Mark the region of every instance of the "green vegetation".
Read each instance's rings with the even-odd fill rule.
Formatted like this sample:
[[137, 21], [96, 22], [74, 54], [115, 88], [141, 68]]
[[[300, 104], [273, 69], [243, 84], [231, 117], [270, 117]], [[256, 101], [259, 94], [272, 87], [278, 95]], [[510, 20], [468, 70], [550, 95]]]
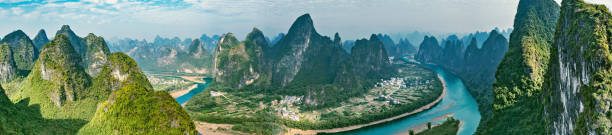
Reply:
[[544, 134], [548, 131], [544, 129], [546, 124], [542, 117], [543, 112], [543, 103], [540, 99], [543, 91], [544, 76], [549, 65], [550, 51], [555, 25], [559, 15], [559, 5], [552, 0], [521, 0], [519, 4], [514, 25], [514, 30], [510, 36], [509, 49], [500, 64], [495, 76], [497, 81], [493, 86], [495, 95], [493, 109], [493, 117], [489, 119], [483, 119], [479, 128], [477, 134]]
[[80, 127], [88, 121], [77, 119], [49, 119], [43, 118], [40, 112], [40, 106], [36, 105], [37, 104], [31, 105], [29, 103], [29, 99], [25, 99], [20, 101], [15, 104], [9, 100], [9, 99], [2, 88], [0, 85], [0, 134], [75, 134]]
[[287, 35], [272, 47], [268, 46], [261, 31], [254, 29], [243, 42], [239, 42], [231, 33], [225, 34], [220, 40], [219, 46], [215, 51], [215, 80], [208, 86], [206, 91], [195, 96], [184, 105], [193, 119], [204, 122], [233, 124], [235, 130], [251, 133], [272, 134], [279, 132], [279, 128], [320, 129], [327, 129], [362, 124], [394, 116], [417, 109], [436, 100], [442, 92], [442, 84], [433, 72], [418, 65], [410, 64], [391, 66], [383, 43], [375, 34], [368, 39], [357, 40], [350, 54], [346, 53], [340, 45], [339, 36], [335, 36], [335, 42], [328, 37], [319, 35], [314, 28], [311, 17], [307, 14], [299, 17], [291, 27]]
[[[610, 48], [610, 44], [612, 44], [612, 15], [606, 6], [588, 4], [580, 0], [566, 0], [562, 2], [561, 14], [555, 35], [555, 42], [552, 51], [557, 53], [552, 53], [551, 65], [550, 69], [551, 74], [547, 74], [548, 82], [544, 85], [549, 88], [545, 96], [552, 98], [546, 102], [546, 110], [549, 127], [557, 128], [573, 128], [573, 134], [612, 134], [612, 109], [605, 103], [612, 100], [612, 56]], [[576, 122], [569, 125], [560, 126], [551, 124], [566, 124], [558, 122], [563, 119], [562, 113], [567, 113]], [[561, 96], [565, 96], [565, 91], [577, 91], [581, 94], [573, 95], [569, 95], [566, 101], [561, 101]], [[591, 80], [584, 82], [574, 82], [563, 77], [574, 79]], [[563, 87], [567, 82], [580, 87], [572, 88]], [[579, 107], [581, 108], [570, 106], [579, 103], [585, 103]], [[565, 67], [569, 64], [582, 68], [577, 68]], [[580, 113], [572, 113], [576, 111], [580, 109]], [[570, 110], [565, 111], [559, 108]]]
[[429, 129], [424, 131], [417, 134], [415, 135], [456, 135], [459, 129], [460, 120], [456, 120], [451, 117], [452, 118], [448, 118], [445, 122], [438, 126], [431, 128], [431, 123], [428, 123], [428, 127]]
[[11, 95], [15, 101], [29, 99], [31, 105], [36, 104], [40, 105], [40, 110], [44, 118], [59, 118], [64, 119], [73, 118], [87, 120], [91, 118], [98, 102], [104, 99], [96, 98], [91, 98], [87, 95], [96, 95], [89, 92], [99, 91], [92, 87], [91, 78], [85, 73], [83, 69], [78, 63], [80, 63], [80, 58], [72, 48], [65, 36], [61, 35], [56, 37], [53, 41], [47, 44], [43, 49], [39, 59], [35, 65], [34, 69], [23, 82], [12, 82], [17, 84]]
[[180, 105], [166, 92], [154, 92], [151, 85], [142, 71], [136, 66], [136, 62], [126, 55], [122, 53], [114, 53], [109, 56], [109, 63], [102, 71], [102, 73], [109, 72], [118, 72], [112, 75], [111, 84], [118, 83], [119, 89], [112, 92], [106, 102], [102, 103], [96, 112], [91, 121], [80, 130], [78, 134], [156, 134], [160, 133], [165, 134], [196, 134], [195, 127], [192, 121]]
[[167, 92], [153, 92], [144, 85], [136, 83], [127, 83], [119, 90], [112, 93], [108, 101], [101, 105], [93, 119], [79, 131], [79, 134], [166, 134], [197, 134], [193, 122], [180, 106], [174, 100]]
[[[195, 127], [188, 115], [167, 92], [153, 92], [153, 88], [134, 60], [122, 53], [109, 54], [104, 39], [91, 34], [82, 42], [86, 44], [88, 64], [83, 64], [82, 57], [73, 47], [68, 37], [63, 34], [58, 34], [54, 39], [43, 47], [40, 56], [29, 74], [25, 77], [20, 76], [9, 82], [2, 84], [10, 90], [5, 91], [0, 88], [0, 134], [75, 134], [79, 132], [83, 134], [155, 134], [159, 133], [174, 134], [196, 134]], [[88, 66], [91, 71], [100, 73], [92, 77], [84, 71]], [[103, 100], [105, 104], [99, 105]], [[18, 102], [15, 105], [12, 101]]]
[[16, 65], [15, 64], [11, 49], [10, 48], [8, 44], [4, 43], [0, 43], [0, 82], [7, 82], [12, 80], [18, 76], [18, 70]]
[[86, 47], [86, 51], [84, 57], [83, 56], [83, 61], [85, 65], [87, 73], [88, 73], [92, 76], [96, 76], [100, 71], [103, 67], [106, 62], [107, 58], [107, 57], [110, 53], [110, 51], [104, 39], [105, 38], [99, 37], [97, 36], [91, 33], [90, 33], [83, 39], [85, 43]]
[[[416, 59], [426, 63], [433, 63], [450, 71], [462, 78], [471, 95], [478, 101], [479, 110], [485, 120], [492, 116], [493, 92], [493, 86], [492, 85], [495, 81], [495, 74], [496, 70], [508, 48], [508, 42], [506, 38], [496, 30], [494, 30], [488, 33], [486, 32], [483, 33], [465, 37], [473, 37], [465, 49], [463, 40], [462, 42], [456, 35], [452, 35], [444, 40], [442, 47], [438, 45], [437, 40], [433, 37], [426, 37], [421, 45], [418, 55], [416, 55]], [[479, 48], [479, 41], [477, 37], [483, 37], [487, 39], [482, 44], [482, 48]], [[461, 39], [465, 40], [469, 39]]]
[[230, 33], [223, 35], [218, 49], [214, 52], [218, 54], [215, 60], [216, 66], [215, 68], [217, 81], [221, 82], [226, 87], [238, 89], [243, 87], [252, 83], [260, 83], [254, 80], [259, 79], [262, 68], [260, 66], [261, 59], [263, 56], [263, 50], [260, 46], [268, 46], [266, 42], [262, 42], [265, 44], [259, 45], [258, 38], [263, 38], [262, 32], [255, 28], [252, 32], [247, 35], [247, 39], [243, 42], [239, 42], [232, 33]]
[[189, 81], [179, 77], [162, 75], [158, 74], [154, 74], [146, 73], [148, 75], [146, 75], [149, 81], [152, 85], [154, 90], [157, 91], [164, 91], [169, 92], [177, 90], [184, 90], [196, 84], [196, 83]]
[[35, 47], [30, 39], [23, 31], [19, 30], [17, 30], [5, 36], [0, 43], [7, 43], [10, 47], [13, 54], [13, 57], [16, 65], [19, 70], [31, 70], [33, 66], [35, 61], [37, 60], [39, 53], [39, 52]]
[[[361, 97], [356, 97], [350, 98], [345, 101], [334, 103], [336, 105], [317, 109], [304, 108], [296, 97], [279, 94], [269, 93], [253, 87], [246, 87], [238, 90], [224, 87], [214, 83], [210, 84], [206, 91], [193, 97], [186, 105], [185, 108], [194, 120], [215, 123], [221, 123], [234, 124], [233, 130], [237, 130], [245, 132], [266, 134], [279, 132], [280, 128], [263, 128], [260, 126], [273, 127], [286, 127], [303, 129], [307, 130], [314, 129], [326, 129], [342, 127], [366, 123], [394, 116], [411, 111], [430, 103], [439, 97], [442, 91], [442, 85], [433, 72], [420, 66], [407, 64], [401, 67], [397, 77], [403, 79], [407, 88], [400, 88], [394, 85], [373, 88]], [[387, 95], [402, 104], [393, 104], [385, 99], [379, 100], [382, 95]]]

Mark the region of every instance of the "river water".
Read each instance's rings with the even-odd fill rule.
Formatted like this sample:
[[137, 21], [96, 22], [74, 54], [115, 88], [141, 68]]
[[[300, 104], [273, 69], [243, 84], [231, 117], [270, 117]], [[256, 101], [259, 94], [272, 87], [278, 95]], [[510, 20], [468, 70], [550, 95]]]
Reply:
[[174, 99], [180, 104], [182, 104], [186, 102], [194, 96], [204, 91], [208, 85], [212, 80], [211, 78], [204, 78], [203, 80], [207, 83], [201, 83], [193, 82], [196, 83], [197, 87], [193, 89], [184, 95], [181, 96]]
[[429, 122], [435, 123], [433, 119], [448, 114], [454, 114], [453, 117], [461, 121], [462, 125], [459, 130], [458, 135], [472, 135], [476, 130], [480, 121], [481, 117], [478, 109], [478, 105], [476, 101], [467, 90], [461, 79], [455, 75], [444, 69], [434, 65], [425, 65], [436, 72], [446, 83], [447, 93], [439, 103], [431, 109], [400, 119], [385, 123], [359, 129], [336, 134], [345, 135], [391, 135], [401, 133], [407, 133], [410, 129], [412, 127]]
[[[478, 104], [468, 91], [460, 78], [444, 69], [434, 65], [425, 65], [436, 72], [446, 83], [447, 93], [439, 103], [431, 109], [400, 119], [385, 123], [340, 133], [335, 133], [341, 135], [391, 135], [401, 133], [407, 133], [410, 128], [419, 125], [429, 122], [435, 123], [434, 119], [452, 113], [454, 118], [460, 120], [462, 123], [458, 135], [472, 135], [476, 130], [481, 118], [478, 108]], [[197, 94], [203, 92], [206, 88], [211, 80], [211, 78], [205, 78], [205, 83], [196, 83], [198, 86], [186, 94], [175, 99], [179, 104], [183, 104]]]

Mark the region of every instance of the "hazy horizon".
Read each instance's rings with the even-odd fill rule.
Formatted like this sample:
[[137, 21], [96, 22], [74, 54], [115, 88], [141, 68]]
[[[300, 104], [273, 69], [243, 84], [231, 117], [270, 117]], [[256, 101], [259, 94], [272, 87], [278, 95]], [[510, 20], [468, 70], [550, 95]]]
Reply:
[[[187, 38], [198, 38], [203, 34], [212, 35], [232, 32], [241, 40], [255, 27], [263, 31], [266, 36], [273, 38], [279, 33], [286, 33], [293, 21], [302, 14], [309, 13], [312, 17], [317, 31], [323, 35], [330, 36], [337, 32], [343, 40], [349, 40], [368, 37], [374, 33], [410, 33], [416, 31], [440, 35], [452, 33], [471, 33], [477, 31], [483, 31], [487, 32], [497, 27], [503, 30], [512, 27], [518, 0], [434, 0], [414, 2], [415, 0], [394, 1], [390, 0], [373, 1], [369, 0], [338, 0], [333, 2], [316, 0], [312, 1], [306, 1], [294, 0], [290, 1], [214, 0], [200, 0], [166, 1], [147, 0], [141, 1], [106, 0], [86, 0], [82, 1], [66, 0], [53, 0], [49, 1], [31, 0], [0, 0], [0, 17], [5, 18], [0, 24], [6, 27], [0, 28], [0, 35], [5, 35], [20, 28], [33, 39], [39, 29], [45, 29], [50, 39], [65, 24], [70, 25], [77, 35], [84, 36], [89, 33], [100, 35], [108, 39], [115, 38], [128, 38], [152, 40], [155, 36]], [[612, 1], [596, 0], [587, 0], [596, 3], [612, 5]]]

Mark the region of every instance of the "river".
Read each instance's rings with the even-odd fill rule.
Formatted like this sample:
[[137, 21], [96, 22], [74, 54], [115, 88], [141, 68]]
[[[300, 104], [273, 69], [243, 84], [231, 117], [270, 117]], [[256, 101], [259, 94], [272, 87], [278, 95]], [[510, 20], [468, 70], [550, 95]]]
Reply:
[[197, 87], [191, 90], [187, 93], [179, 97], [175, 98], [175, 99], [178, 103], [182, 105], [194, 96], [204, 91], [208, 85], [212, 80], [211, 78], [204, 78], [203, 80], [207, 83], [203, 83], [193, 82], [196, 83]]
[[411, 116], [385, 123], [350, 131], [339, 133], [335, 133], [341, 135], [391, 135], [401, 133], [405, 133], [412, 127], [429, 122], [433, 122], [435, 118], [452, 113], [454, 118], [460, 120], [462, 124], [457, 135], [472, 135], [476, 130], [480, 121], [481, 117], [478, 109], [478, 105], [476, 101], [467, 90], [467, 89], [460, 78], [444, 69], [434, 65], [425, 65], [436, 72], [446, 82], [447, 94], [443, 97], [442, 101], [433, 108]]
[[[472, 135], [476, 130], [481, 118], [478, 108], [478, 104], [468, 91], [460, 78], [444, 69], [434, 65], [425, 65], [436, 72], [446, 83], [447, 93], [439, 103], [431, 109], [400, 119], [385, 123], [340, 133], [334, 133], [341, 135], [391, 135], [401, 133], [405, 133], [412, 127], [429, 122], [435, 123], [433, 119], [452, 113], [454, 118], [460, 120], [462, 123], [458, 135]], [[211, 80], [210, 78], [205, 78], [205, 83], [196, 83], [198, 86], [186, 94], [175, 99], [179, 104], [183, 104], [197, 94], [205, 90]]]

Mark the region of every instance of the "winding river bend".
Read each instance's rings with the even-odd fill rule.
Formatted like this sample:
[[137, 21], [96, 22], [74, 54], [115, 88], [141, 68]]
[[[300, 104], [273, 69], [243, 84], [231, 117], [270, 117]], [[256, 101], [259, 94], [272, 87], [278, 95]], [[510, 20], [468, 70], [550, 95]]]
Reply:
[[197, 86], [197, 87], [191, 90], [187, 93], [179, 97], [175, 98], [176, 101], [181, 105], [185, 103], [194, 96], [204, 91], [208, 85], [212, 80], [212, 78], [204, 78], [203, 80], [207, 83], [202, 83], [194, 82]]
[[[410, 128], [430, 122], [434, 123], [435, 119], [448, 114], [453, 114], [453, 117], [461, 121], [461, 126], [458, 135], [472, 135], [476, 130], [481, 118], [478, 108], [478, 104], [468, 91], [460, 78], [446, 70], [435, 65], [425, 65], [437, 73], [443, 80], [446, 84], [447, 93], [439, 103], [431, 109], [400, 119], [380, 124], [345, 132], [335, 133], [341, 135], [389, 135], [407, 133], [410, 129]], [[187, 93], [175, 99], [179, 104], [183, 104], [197, 94], [203, 92], [206, 88], [211, 80], [211, 78], [205, 78], [205, 83], [196, 83], [198, 86]]]
[[335, 133], [341, 135], [389, 135], [405, 133], [410, 130], [410, 128], [429, 122], [435, 123], [433, 119], [452, 113], [454, 118], [460, 120], [462, 124], [457, 135], [472, 135], [476, 130], [481, 118], [478, 108], [478, 104], [468, 91], [460, 78], [446, 70], [435, 65], [425, 65], [439, 74], [445, 83], [446, 82], [447, 93], [443, 98], [441, 102], [429, 110], [421, 112], [417, 114], [393, 121], [385, 123], [340, 133]]

